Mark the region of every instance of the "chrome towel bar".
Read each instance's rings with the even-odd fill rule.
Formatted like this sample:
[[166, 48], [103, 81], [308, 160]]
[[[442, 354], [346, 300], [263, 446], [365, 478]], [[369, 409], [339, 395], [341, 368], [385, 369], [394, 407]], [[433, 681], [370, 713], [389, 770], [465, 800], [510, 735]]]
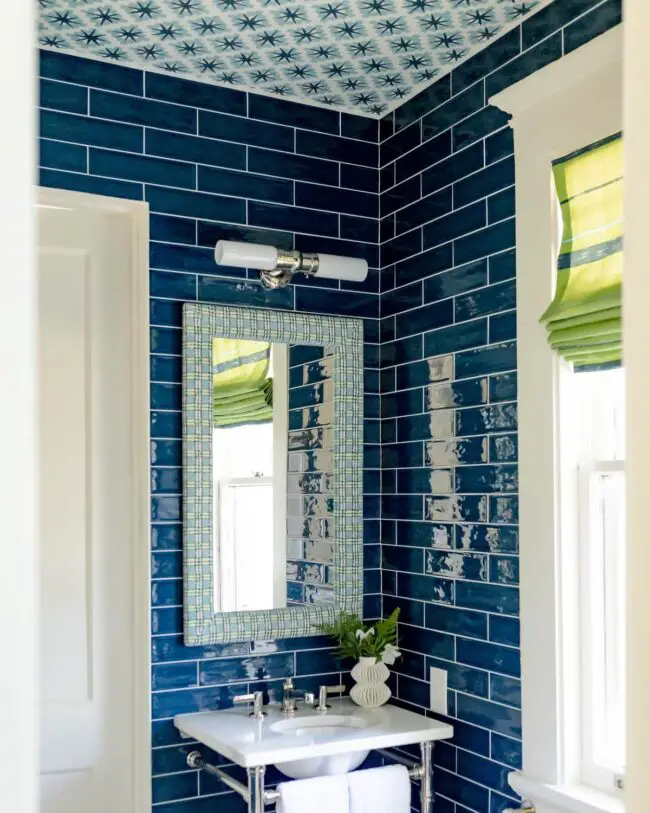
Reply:
[[[247, 769], [248, 785], [245, 785], [232, 777], [225, 771], [205, 761], [201, 753], [197, 750], [189, 753], [186, 761], [190, 768], [200, 770], [217, 777], [228, 787], [240, 795], [248, 804], [248, 813], [264, 813], [265, 806], [273, 804], [280, 797], [278, 791], [264, 789], [265, 766], [260, 766]], [[378, 752], [384, 757], [407, 767], [410, 779], [422, 782], [420, 792], [422, 813], [431, 813], [433, 800], [431, 769], [432, 759], [432, 742], [425, 742], [420, 744], [421, 762], [417, 762], [391, 750], [378, 748]], [[522, 808], [529, 813], [534, 813], [533, 809]]]

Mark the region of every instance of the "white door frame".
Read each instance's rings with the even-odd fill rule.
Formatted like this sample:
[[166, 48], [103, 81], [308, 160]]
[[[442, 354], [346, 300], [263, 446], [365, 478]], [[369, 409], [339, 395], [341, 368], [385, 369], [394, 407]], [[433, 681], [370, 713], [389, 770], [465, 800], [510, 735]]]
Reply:
[[149, 813], [151, 806], [151, 726], [150, 647], [150, 546], [149, 542], [150, 466], [149, 421], [149, 213], [148, 203], [70, 191], [38, 187], [36, 206], [57, 207], [88, 212], [121, 214], [131, 222], [131, 316], [133, 357], [132, 404], [132, 434], [133, 438], [132, 477], [134, 488], [132, 507], [132, 539], [137, 542], [133, 550], [133, 638], [134, 644], [133, 709], [125, 709], [124, 714], [131, 714], [134, 722], [134, 796], [133, 813]]

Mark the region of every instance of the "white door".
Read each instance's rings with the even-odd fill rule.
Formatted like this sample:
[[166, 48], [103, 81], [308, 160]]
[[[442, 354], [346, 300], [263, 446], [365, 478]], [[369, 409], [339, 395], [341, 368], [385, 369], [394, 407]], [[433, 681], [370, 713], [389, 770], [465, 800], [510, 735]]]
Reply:
[[134, 697], [133, 632], [132, 417], [131, 236], [129, 219], [118, 214], [38, 206], [39, 250], [38, 279], [40, 482], [40, 729], [41, 813], [133, 813], [133, 719]]

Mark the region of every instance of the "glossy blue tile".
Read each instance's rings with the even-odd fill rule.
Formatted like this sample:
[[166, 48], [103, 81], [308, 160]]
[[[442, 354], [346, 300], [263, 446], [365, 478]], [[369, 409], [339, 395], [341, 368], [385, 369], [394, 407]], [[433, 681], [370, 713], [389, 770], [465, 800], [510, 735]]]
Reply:
[[470, 522], [484, 522], [487, 517], [487, 497], [475, 495], [465, 496], [441, 497], [425, 497], [425, 518], [434, 521], [445, 521], [460, 520]]
[[470, 350], [458, 354], [456, 358], [456, 374], [459, 378], [500, 372], [507, 370], [514, 370], [516, 366], [516, 346], [514, 342], [509, 342], [498, 345], [492, 345], [487, 347]]
[[304, 208], [283, 206], [249, 201], [248, 206], [248, 221], [250, 225], [290, 230], [297, 230], [313, 234], [321, 234], [327, 236], [338, 236], [338, 215], [326, 212], [319, 212]]
[[491, 752], [492, 759], [498, 762], [503, 763], [513, 769], [520, 770], [522, 763], [522, 753], [521, 742], [495, 733], [493, 733], [491, 739], [492, 743]]
[[413, 627], [406, 625], [400, 625], [400, 644], [406, 649], [435, 657], [449, 660], [453, 660], [454, 640], [453, 636], [440, 632]]
[[196, 244], [197, 222], [193, 219], [154, 214], [150, 216], [149, 222], [150, 240], [174, 243]]
[[111, 196], [135, 200], [143, 200], [143, 189], [141, 184], [90, 176], [78, 173], [60, 171], [52, 169], [41, 169], [39, 175], [39, 181], [42, 186], [76, 191], [99, 195]]
[[490, 699], [494, 701], [518, 708], [521, 708], [521, 688], [520, 681], [512, 677], [498, 674], [492, 674], [490, 681]]
[[139, 97], [96, 90], [90, 90], [90, 115], [100, 118], [122, 121], [154, 127], [159, 127], [186, 133], [195, 133], [197, 128], [197, 112], [194, 108], [172, 105]]
[[151, 672], [151, 682], [152, 690], [174, 689], [188, 687], [197, 685], [197, 664], [194, 662], [186, 663], [173, 663], [157, 665], [153, 666]]
[[[451, 188], [447, 188], [425, 197], [410, 205], [403, 208], [396, 212], [394, 220], [396, 233], [401, 233], [441, 217], [452, 210], [452, 193]], [[424, 245], [427, 249], [432, 243], [426, 238], [427, 232], [425, 228], [425, 240]], [[444, 242], [444, 240], [437, 240], [436, 242]]]
[[422, 574], [424, 570], [424, 559], [423, 550], [419, 548], [412, 548], [401, 546], [396, 546], [384, 545], [382, 548], [382, 567], [386, 569], [418, 574]]
[[232, 703], [232, 697], [241, 692], [243, 688], [241, 685], [229, 686], [194, 688], [152, 693], [152, 720], [171, 717], [177, 714], [192, 713], [203, 711], [212, 711], [230, 707]]
[[182, 488], [182, 477], [180, 467], [176, 468], [151, 468], [151, 489], [152, 493], [170, 493], [177, 494], [181, 492]]
[[436, 792], [474, 811], [487, 811], [489, 802], [489, 793], [488, 789], [442, 769], [436, 769]]
[[155, 581], [151, 583], [151, 603], [153, 607], [182, 606], [183, 583], [181, 579], [171, 579], [167, 580]]
[[93, 146], [108, 147], [112, 149], [120, 149], [132, 152], [143, 152], [143, 131], [140, 127], [114, 122], [92, 119], [88, 117], [56, 112], [48, 110], [42, 110], [40, 116], [40, 133], [42, 137], [63, 141], [80, 143]]
[[506, 127], [485, 139], [485, 150], [486, 164], [490, 164], [514, 153], [514, 146], [513, 131], [510, 127]]
[[510, 86], [562, 56], [562, 35], [558, 33], [544, 40], [532, 48], [528, 50], [486, 78], [486, 93], [488, 97], [495, 95]]
[[491, 316], [489, 320], [489, 339], [490, 343], [501, 342], [516, 339], [516, 333], [517, 329], [516, 320], [516, 314], [514, 310], [506, 313]]
[[89, 153], [89, 170], [90, 174], [130, 180], [139, 182], [161, 184], [168, 186], [194, 189], [196, 185], [196, 171], [193, 165], [179, 162], [117, 152], [112, 150], [105, 150], [90, 148]]
[[513, 431], [517, 429], [517, 415], [516, 404], [497, 404], [484, 406], [477, 408], [458, 410], [456, 414], [456, 435], [463, 435], [485, 434], [490, 432]]
[[84, 87], [73, 84], [41, 79], [39, 86], [39, 107], [74, 113], [86, 114], [88, 106], [88, 90]]
[[177, 799], [184, 799], [198, 795], [198, 773], [193, 771], [184, 771], [186, 772], [173, 774], [167, 776], [155, 777], [152, 781], [152, 801], [154, 804], [171, 801]]
[[515, 216], [516, 202], [515, 185], [510, 187], [490, 196], [487, 201], [488, 207], [488, 223], [494, 223]]
[[293, 183], [289, 180], [271, 178], [252, 173], [204, 166], [198, 166], [198, 190], [223, 194], [239, 198], [252, 198], [280, 203], [293, 204]]
[[422, 228], [418, 228], [393, 238], [381, 246], [381, 258], [382, 266], [398, 262], [422, 251]]
[[484, 613], [465, 610], [434, 604], [425, 604], [425, 624], [427, 628], [473, 638], [487, 638], [487, 615]]
[[423, 118], [422, 123], [422, 132], [424, 141], [451, 127], [461, 120], [482, 109], [485, 104], [484, 82], [479, 82], [463, 92], [457, 94]]
[[[374, 143], [378, 143], [379, 133], [379, 122], [365, 117], [342, 112], [340, 125], [341, 127], [341, 135], [350, 138], [354, 138]], [[311, 128], [314, 129], [323, 129], [321, 128]], [[313, 108], [308, 109], [313, 110]]]
[[607, 0], [592, 11], [569, 25], [564, 30], [564, 53], [567, 54], [618, 24], [622, 22], [622, 5], [621, 0]]
[[187, 161], [196, 163], [227, 167], [237, 169], [246, 169], [246, 147], [241, 144], [236, 144], [212, 139], [174, 133], [163, 130], [147, 128], [145, 135], [145, 152], [150, 155]]
[[181, 438], [181, 416], [180, 412], [162, 412], [152, 411], [150, 420], [151, 426], [151, 435], [155, 438]]
[[413, 599], [438, 602], [443, 604], [452, 605], [454, 601], [455, 582], [449, 579], [432, 576], [399, 572], [397, 579], [398, 588], [397, 592], [398, 596], [407, 596]]
[[84, 146], [45, 139], [39, 139], [39, 162], [41, 167], [76, 172], [81, 173], [85, 173], [87, 168], [87, 148]]
[[424, 281], [424, 291], [425, 301], [431, 301], [461, 294], [486, 285], [488, 280], [487, 260], [482, 259], [434, 275]]
[[382, 466], [384, 469], [408, 466], [418, 466], [422, 465], [423, 459], [423, 443], [410, 443], [386, 444], [381, 447], [381, 454]]
[[[438, 81], [421, 91], [394, 111], [395, 130], [401, 129], [443, 103], [451, 96], [450, 76], [448, 75], [443, 77]], [[383, 127], [387, 130], [387, 122]], [[386, 122], [387, 116], [381, 122]]]
[[457, 643], [456, 656], [458, 661], [465, 664], [490, 671], [517, 677], [520, 672], [520, 664], [519, 651], [515, 649], [477, 640], [459, 639]]
[[278, 291], [264, 288], [256, 281], [245, 282], [200, 275], [197, 279], [198, 300], [223, 304], [250, 306], [262, 306], [280, 308], [293, 308], [294, 292], [291, 285]]
[[39, 54], [40, 66], [40, 76], [48, 78], [83, 85], [102, 88], [141, 96], [143, 92], [143, 72], [126, 67], [51, 51], [41, 50]]
[[485, 555], [477, 553], [467, 553], [455, 551], [439, 550], [427, 550], [425, 557], [425, 573], [446, 576], [458, 579], [470, 579], [476, 581], [486, 581], [488, 577], [487, 559]]
[[450, 241], [470, 231], [478, 230], [486, 224], [486, 217], [485, 204], [481, 201], [461, 210], [455, 211], [428, 224], [423, 227], [423, 245], [425, 249]]
[[454, 244], [454, 255], [457, 263], [461, 264], [491, 254], [500, 252], [515, 245], [515, 219], [511, 218], [457, 239]]
[[489, 396], [491, 402], [515, 400], [517, 396], [517, 377], [515, 372], [492, 375], [489, 380]]
[[[181, 355], [181, 331], [159, 327], [152, 327], [150, 332], [151, 352], [154, 352], [177, 355]], [[181, 321], [180, 314], [180, 303], [176, 302], [166, 302], [162, 300], [158, 301], [152, 301], [152, 324], [157, 324], [156, 315], [162, 311], [162, 306], [167, 305], [179, 312], [178, 322], [171, 323], [180, 328]]]
[[420, 122], [417, 122], [405, 127], [381, 143], [379, 150], [380, 158], [379, 165], [381, 167], [399, 158], [414, 148], [420, 145], [421, 141], [421, 127]]
[[489, 456], [490, 462], [515, 462], [518, 457], [518, 440], [516, 434], [506, 434], [504, 435], [492, 435], [489, 439]]
[[[177, 661], [200, 660], [204, 662], [208, 659], [219, 659], [231, 657], [248, 657], [250, 650], [250, 642], [189, 647], [184, 645], [182, 635], [178, 636], [167, 636], [157, 637], [152, 640], [152, 662], [156, 663]], [[159, 586], [166, 582], [157, 582]]]
[[455, 125], [452, 132], [454, 151], [459, 150], [505, 126], [509, 120], [509, 115], [495, 107], [487, 106]]
[[396, 284], [401, 285], [426, 277], [449, 268], [453, 265], [452, 245], [446, 244], [429, 250], [398, 263], [395, 270]]
[[455, 594], [456, 605], [460, 607], [510, 615], [517, 615], [519, 610], [519, 596], [517, 588], [467, 581], [458, 581], [456, 585]]
[[[153, 579], [182, 578], [182, 553], [179, 551], [159, 551], [151, 553], [151, 574]], [[164, 497], [154, 497], [151, 502], [166, 500], [172, 498]], [[163, 519], [163, 517], [158, 517], [158, 519]]]
[[516, 737], [521, 737], [521, 715], [519, 711], [489, 702], [485, 700], [459, 694], [457, 702], [457, 711], [460, 719], [485, 727], [505, 736]]
[[[395, 168], [395, 179], [398, 183], [418, 173], [422, 172], [433, 165], [440, 166], [444, 159], [451, 154], [452, 149], [451, 142], [451, 131], [447, 131], [417, 147], [398, 159]], [[441, 187], [446, 183], [442, 183], [437, 186], [425, 188], [423, 183], [422, 190], [425, 194]]]
[[296, 308], [302, 310], [344, 315], [376, 318], [378, 314], [378, 297], [372, 294], [357, 294], [353, 296], [342, 295], [338, 292], [322, 289], [299, 287], [296, 291]]
[[343, 192], [332, 187], [308, 183], [296, 182], [295, 187], [296, 205], [315, 209], [319, 209], [377, 218], [378, 214], [378, 196], [374, 194], [349, 190]]
[[464, 466], [455, 468], [455, 493], [489, 493], [502, 492], [509, 493], [518, 491], [518, 483], [517, 466], [509, 464], [496, 465]]
[[518, 522], [518, 498], [513, 496], [489, 496], [489, 512], [490, 522], [495, 523], [499, 523], [510, 524]]
[[[340, 166], [340, 183], [341, 187], [370, 192], [378, 194], [378, 170], [370, 167], [361, 167], [350, 164], [341, 163]], [[306, 177], [302, 180], [309, 180]]]
[[253, 146], [265, 147], [292, 152], [294, 143], [294, 129], [273, 124], [269, 124], [225, 114], [200, 110], [199, 115], [198, 131], [199, 135], [236, 142]]
[[373, 243], [378, 243], [378, 229], [377, 220], [365, 217], [357, 217], [342, 214], [340, 217], [340, 234], [342, 238]]
[[248, 171], [291, 179], [297, 179], [338, 186], [338, 165], [331, 161], [317, 159], [258, 148], [250, 147], [248, 153]]
[[501, 37], [453, 70], [451, 76], [452, 89], [455, 95], [479, 79], [493, 71], [520, 53], [520, 30], [516, 28]]
[[382, 417], [389, 418], [404, 415], [422, 413], [424, 409], [423, 398], [423, 391], [420, 389], [414, 389], [386, 395], [381, 399], [381, 403]]
[[[182, 526], [179, 524], [158, 524], [152, 525], [151, 534], [151, 544], [152, 550], [182, 550]], [[181, 441], [153, 441], [152, 444], [160, 445], [166, 443], [174, 444], [180, 447]]]
[[399, 521], [396, 524], [396, 542], [398, 546], [435, 547], [451, 547], [453, 538], [453, 526], [449, 524], [427, 522]]
[[245, 223], [246, 209], [245, 201], [232, 198], [204, 193], [175, 190], [166, 188], [162, 186], [147, 186], [145, 190], [145, 198], [149, 203], [152, 212], [178, 215], [216, 220], [226, 220], [237, 223]]
[[294, 674], [293, 653], [278, 653], [265, 655], [256, 655], [246, 658], [221, 658], [199, 661], [199, 684], [203, 686], [215, 684], [226, 684], [236, 682], [252, 680], [262, 680], [287, 677]]
[[181, 607], [165, 607], [153, 609], [151, 615], [151, 631], [152, 635], [182, 634], [183, 625], [183, 613]]
[[457, 523], [455, 527], [455, 547], [462, 550], [475, 551], [514, 553], [518, 552], [518, 530], [514, 527], [503, 527], [480, 524], [463, 524]]
[[427, 194], [456, 181], [482, 168], [484, 164], [483, 144], [475, 144], [465, 149], [457, 152], [426, 170], [422, 177], [422, 194]]
[[489, 686], [488, 673], [482, 670], [477, 669], [461, 664], [444, 661], [433, 658], [426, 658], [426, 664], [427, 670], [431, 667], [443, 669], [447, 672], [447, 676], [449, 689], [456, 690], [487, 698], [489, 694]]
[[197, 280], [196, 275], [180, 273], [170, 273], [158, 271], [151, 271], [150, 276], [150, 291], [152, 296], [172, 298], [189, 299], [194, 299], [196, 295], [196, 290]]
[[[477, 319], [465, 324], [454, 325], [425, 333], [423, 338], [424, 342], [424, 356], [434, 356], [479, 347], [487, 343], [487, 319]], [[478, 370], [478, 364], [474, 364], [476, 370], [473, 374], [468, 371], [467, 375], [479, 375], [484, 371]], [[477, 353], [481, 351], [467, 350], [471, 353]]]
[[494, 255], [489, 258], [489, 279], [491, 285], [505, 280], [514, 278], [516, 275], [516, 259], [515, 250], [512, 249], [500, 254]]
[[246, 94], [237, 90], [220, 87], [213, 84], [193, 81], [155, 73], [146, 73], [146, 97], [202, 108], [246, 116]]
[[492, 164], [482, 170], [474, 173], [468, 177], [456, 182], [454, 186], [454, 208], [459, 208], [479, 199], [511, 186], [514, 184], [514, 159], [507, 158]]
[[297, 129], [296, 134], [296, 153], [366, 166], [375, 168], [378, 164], [378, 145], [369, 144], [356, 140]]
[[443, 300], [396, 315], [396, 335], [398, 339], [402, 337], [434, 328], [442, 327], [451, 324], [454, 320], [452, 300]]
[[181, 518], [181, 499], [177, 496], [156, 496], [151, 498], [151, 517], [152, 521], [179, 521]]
[[465, 751], [459, 751], [457, 771], [459, 775], [485, 786], [511, 794], [513, 793], [508, 783], [508, 775], [510, 769], [487, 759]]
[[402, 495], [398, 496], [390, 495], [385, 495], [382, 501], [382, 517], [386, 519], [423, 519], [423, 504], [421, 495]]
[[339, 121], [340, 115], [338, 111], [319, 108], [285, 100], [281, 100], [259, 95], [253, 93], [249, 95], [249, 105], [248, 114], [250, 118], [296, 127], [336, 134], [339, 132]]
[[419, 176], [415, 176], [396, 185], [391, 184], [389, 189], [381, 194], [380, 199], [380, 212], [382, 217], [406, 206], [414, 201], [418, 200], [420, 196], [420, 180]]
[[506, 584], [519, 584], [519, 559], [514, 556], [499, 556], [495, 555], [490, 557], [489, 570], [489, 576], [491, 582]]

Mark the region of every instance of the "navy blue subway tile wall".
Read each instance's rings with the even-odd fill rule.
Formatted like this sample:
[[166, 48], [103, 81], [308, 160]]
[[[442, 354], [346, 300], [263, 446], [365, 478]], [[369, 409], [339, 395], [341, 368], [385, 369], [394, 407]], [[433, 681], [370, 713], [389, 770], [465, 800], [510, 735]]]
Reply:
[[448, 672], [448, 719], [456, 727], [453, 741], [435, 749], [435, 811], [498, 813], [516, 802], [507, 782], [508, 772], [521, 766], [521, 740], [518, 567], [515, 249], [514, 171], [513, 140], [506, 114], [487, 104], [488, 98], [621, 21], [621, 0], [562, 0], [543, 9], [380, 122], [381, 389], [382, 427], [382, 584], [384, 612], [402, 607], [401, 646], [403, 653], [393, 685], [399, 703], [429, 714], [429, 668], [436, 667]]
[[[232, 696], [263, 684], [276, 688], [282, 679], [293, 674], [300, 686], [317, 689], [320, 683], [339, 684], [341, 671], [326, 637], [252, 642], [223, 646], [185, 647], [182, 642], [181, 387], [181, 309], [184, 301], [268, 307], [364, 317], [366, 328], [366, 415], [370, 415], [365, 453], [365, 500], [380, 503], [379, 403], [378, 152], [378, 123], [345, 114], [289, 103], [49, 52], [41, 54], [40, 179], [41, 185], [148, 201], [150, 212], [151, 442], [151, 571], [153, 808], [161, 813], [193, 813], [210, 810], [242, 812], [244, 803], [218, 783], [187, 769], [184, 758], [189, 746], [182, 743], [170, 719], [176, 714], [231, 705]], [[372, 267], [367, 282], [348, 291], [336, 281], [303, 281], [280, 292], [261, 289], [255, 272], [214, 265], [213, 244], [220, 238], [366, 257]], [[365, 524], [367, 593], [364, 605], [369, 618], [381, 613], [379, 516], [378, 508]]]
[[[404, 653], [391, 681], [398, 703], [425, 713], [429, 702], [428, 672], [433, 666], [448, 670], [448, 718], [456, 726], [453, 742], [435, 748], [437, 813], [499, 813], [513, 801], [505, 776], [521, 763], [519, 679], [514, 169], [512, 136], [505, 114], [487, 105], [488, 97], [620, 22], [620, 0], [564, 0], [549, 5], [379, 122], [50, 52], [41, 54], [40, 184], [149, 202], [150, 213], [152, 669], [153, 800], [157, 813], [241, 812], [241, 801], [214, 781], [185, 769], [186, 750], [170, 720], [177, 713], [229, 706], [233, 695], [263, 683], [273, 688], [291, 674], [306, 688], [340, 680], [339, 669], [326, 638], [317, 637], [190, 648], [182, 644], [180, 351], [182, 303], [186, 300], [362, 316], [365, 330], [364, 568], [366, 618], [402, 608], [401, 643]], [[364, 257], [371, 271], [363, 285], [304, 279], [278, 293], [261, 289], [254, 271], [214, 266], [213, 247], [218, 238]]]

